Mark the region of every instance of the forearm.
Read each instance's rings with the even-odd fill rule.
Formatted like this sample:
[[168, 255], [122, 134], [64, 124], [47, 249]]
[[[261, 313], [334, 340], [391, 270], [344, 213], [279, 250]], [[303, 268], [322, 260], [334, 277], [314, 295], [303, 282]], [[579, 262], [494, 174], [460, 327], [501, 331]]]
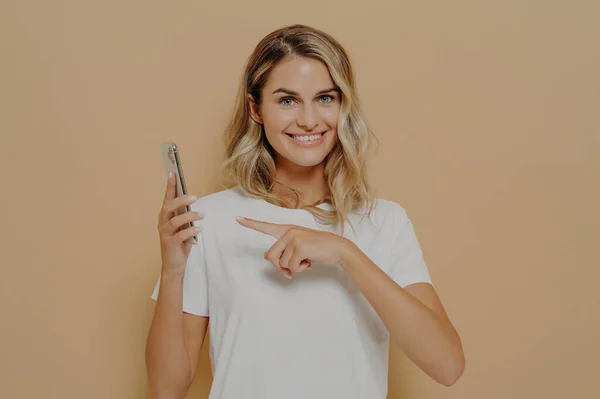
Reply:
[[183, 398], [187, 391], [192, 380], [190, 359], [185, 344], [183, 329], [183, 291], [182, 283], [183, 275], [169, 275], [162, 273], [160, 287], [153, 318], [147, 338], [146, 349], [146, 365], [149, 382], [153, 397], [162, 399], [173, 398]]
[[456, 377], [458, 366], [462, 357], [462, 347], [458, 335], [450, 323], [446, 323], [431, 310], [409, 292], [402, 288], [365, 255], [355, 244], [349, 243], [344, 255], [341, 266], [357, 285], [387, 327], [391, 337], [415, 364], [436, 381], [445, 385], [452, 384]]

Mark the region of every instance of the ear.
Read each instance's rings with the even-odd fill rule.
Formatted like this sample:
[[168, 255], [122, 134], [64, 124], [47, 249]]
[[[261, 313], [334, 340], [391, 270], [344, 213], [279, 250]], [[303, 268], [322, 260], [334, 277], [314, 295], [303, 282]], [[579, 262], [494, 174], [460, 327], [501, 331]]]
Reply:
[[250, 114], [253, 120], [259, 124], [263, 124], [263, 121], [261, 115], [260, 117], [260, 112], [259, 107], [256, 103], [252, 95], [250, 94], [249, 93], [247, 97], [248, 99], [250, 110]]

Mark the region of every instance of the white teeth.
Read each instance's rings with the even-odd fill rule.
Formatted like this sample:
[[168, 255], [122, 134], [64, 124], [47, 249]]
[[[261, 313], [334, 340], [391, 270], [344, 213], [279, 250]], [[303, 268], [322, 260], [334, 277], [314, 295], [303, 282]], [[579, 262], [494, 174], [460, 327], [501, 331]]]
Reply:
[[300, 141], [310, 141], [319, 139], [322, 135], [323, 134], [315, 134], [317, 135], [303, 136], [293, 136], [294, 139]]

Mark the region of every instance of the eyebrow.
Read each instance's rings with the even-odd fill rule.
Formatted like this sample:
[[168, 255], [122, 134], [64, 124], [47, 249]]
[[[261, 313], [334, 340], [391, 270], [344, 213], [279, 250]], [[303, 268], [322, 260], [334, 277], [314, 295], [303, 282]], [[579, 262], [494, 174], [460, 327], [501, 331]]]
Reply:
[[[299, 93], [294, 91], [283, 88], [280, 88], [276, 90], [271, 94], [279, 93], [277, 92], [285, 93], [290, 95], [299, 96]], [[339, 92], [339, 89], [335, 87], [327, 89], [323, 90], [322, 90], [317, 93], [317, 95], [319, 95], [327, 93], [332, 92], [332, 91]]]

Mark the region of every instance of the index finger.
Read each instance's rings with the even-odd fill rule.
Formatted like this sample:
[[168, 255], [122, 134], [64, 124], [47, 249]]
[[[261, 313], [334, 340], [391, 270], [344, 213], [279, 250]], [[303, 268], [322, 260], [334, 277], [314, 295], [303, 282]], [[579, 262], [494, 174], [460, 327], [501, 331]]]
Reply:
[[263, 221], [259, 221], [247, 218], [241, 217], [236, 217], [236, 219], [240, 224], [244, 226], [279, 239], [289, 230], [290, 226], [286, 225], [277, 224]]

